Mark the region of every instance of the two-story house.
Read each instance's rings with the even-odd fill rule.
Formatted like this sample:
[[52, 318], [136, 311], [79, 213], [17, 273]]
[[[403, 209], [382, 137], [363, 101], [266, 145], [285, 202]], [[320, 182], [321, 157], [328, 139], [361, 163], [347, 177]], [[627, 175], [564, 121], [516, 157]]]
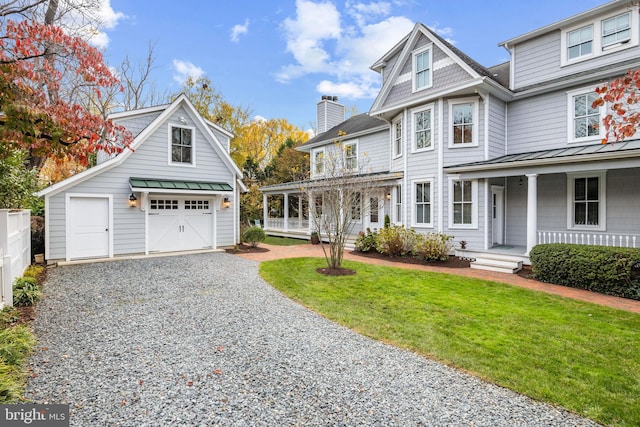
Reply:
[[[485, 68], [422, 24], [417, 24], [412, 31], [371, 67], [382, 76], [382, 87], [368, 115], [386, 122], [386, 132], [380, 131], [379, 148], [367, 151], [386, 154], [375, 171], [397, 179], [384, 182], [383, 212], [395, 222], [422, 232], [439, 231], [455, 236], [457, 242], [466, 241], [467, 256], [479, 257], [484, 253], [506, 253], [520, 256], [526, 263], [529, 250], [538, 243], [561, 242], [640, 247], [640, 224], [636, 213], [640, 208], [640, 140], [634, 139], [619, 143], [603, 145], [604, 128], [600, 124], [607, 107], [592, 108], [596, 87], [640, 66], [640, 25], [638, 5], [617, 0], [500, 43], [510, 54], [509, 62]], [[332, 139], [321, 135], [308, 142], [314, 162], [314, 152], [322, 152], [322, 142]], [[359, 152], [362, 138], [356, 137]], [[264, 193], [271, 194], [274, 189], [266, 188]], [[343, 142], [350, 143], [348, 133]]]

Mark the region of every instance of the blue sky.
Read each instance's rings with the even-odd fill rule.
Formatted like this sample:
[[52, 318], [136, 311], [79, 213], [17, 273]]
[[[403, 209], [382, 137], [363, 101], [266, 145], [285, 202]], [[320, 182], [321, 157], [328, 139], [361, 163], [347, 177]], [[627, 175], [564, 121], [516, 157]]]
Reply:
[[462, 0], [455, 1], [385, 0], [374, 1], [261, 0], [103, 0], [104, 29], [93, 42], [103, 49], [107, 64], [117, 66], [127, 54], [131, 60], [141, 60], [145, 57], [149, 43], [154, 44], [156, 59], [152, 79], [159, 92], [176, 92], [187, 74], [203, 74], [209, 77], [217, 89], [232, 104], [250, 107], [254, 115], [270, 118], [284, 118], [305, 130], [314, 126], [316, 104], [322, 95], [338, 95], [343, 104], [360, 112], [368, 111], [379, 88], [378, 74], [368, 68], [411, 30], [415, 22], [420, 22], [435, 30], [481, 64], [489, 66], [506, 61], [509, 55], [498, 43], [605, 3], [601, 0]]

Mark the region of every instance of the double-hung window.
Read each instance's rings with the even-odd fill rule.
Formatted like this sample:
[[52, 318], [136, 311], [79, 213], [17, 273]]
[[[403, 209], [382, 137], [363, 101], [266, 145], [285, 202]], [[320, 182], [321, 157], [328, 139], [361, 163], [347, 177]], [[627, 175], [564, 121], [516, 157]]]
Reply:
[[473, 146], [478, 146], [479, 141], [478, 137], [479, 107], [479, 103], [477, 98], [463, 98], [449, 101], [449, 147], [453, 148]]
[[324, 149], [318, 149], [313, 152], [313, 173], [318, 176], [323, 175], [325, 171], [324, 168]]
[[432, 86], [432, 52], [431, 45], [426, 47], [413, 53], [413, 92], [428, 88]]
[[607, 19], [602, 21], [602, 46], [604, 50], [609, 46], [619, 43], [628, 42], [631, 38], [631, 13], [629, 12]]
[[394, 157], [398, 157], [402, 155], [402, 151], [403, 139], [402, 117], [394, 122], [393, 123], [393, 153]]
[[449, 183], [449, 193], [450, 205], [449, 220], [450, 228], [477, 228], [478, 207], [477, 204], [478, 197], [477, 180], [461, 180], [451, 177]]
[[568, 138], [569, 142], [583, 142], [600, 139], [604, 135], [602, 122], [603, 107], [598, 107], [594, 108], [592, 104], [598, 97], [597, 93], [589, 89], [568, 92], [568, 106], [570, 122]]
[[593, 50], [593, 25], [589, 25], [572, 31], [567, 34], [567, 57], [569, 61], [583, 56], [591, 55]]
[[430, 108], [420, 110], [413, 113], [413, 150], [416, 151], [433, 149], [432, 140], [432, 126], [433, 122], [432, 117], [432, 108]]
[[605, 204], [606, 172], [598, 171], [598, 172], [575, 174], [568, 174], [568, 225], [569, 228], [581, 228], [603, 230], [605, 229]]
[[399, 224], [400, 223], [402, 222], [402, 187], [403, 186], [399, 185], [395, 187], [395, 222]]
[[194, 160], [193, 128], [187, 128], [174, 126], [170, 126], [170, 163], [175, 164], [181, 164], [194, 165]]
[[423, 182], [417, 182], [414, 184], [415, 192], [415, 209], [414, 224], [417, 226], [432, 226], [432, 201], [431, 182], [427, 181]]
[[351, 143], [349, 144], [345, 144], [344, 149], [344, 154], [345, 168], [348, 170], [353, 170], [357, 168], [357, 143]]

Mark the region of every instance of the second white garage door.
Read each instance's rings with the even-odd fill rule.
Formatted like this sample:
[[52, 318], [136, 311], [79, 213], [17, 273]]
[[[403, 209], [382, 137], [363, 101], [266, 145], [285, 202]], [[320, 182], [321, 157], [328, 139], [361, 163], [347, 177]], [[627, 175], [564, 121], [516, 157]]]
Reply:
[[213, 222], [214, 222], [211, 199], [163, 197], [150, 197], [149, 202], [149, 252], [183, 251], [190, 250], [212, 248], [213, 244]]

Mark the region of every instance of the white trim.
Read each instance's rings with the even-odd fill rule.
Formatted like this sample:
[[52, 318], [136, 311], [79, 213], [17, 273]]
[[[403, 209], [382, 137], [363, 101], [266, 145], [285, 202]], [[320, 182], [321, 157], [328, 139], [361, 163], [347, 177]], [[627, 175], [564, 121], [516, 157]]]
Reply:
[[570, 144], [590, 142], [595, 141], [599, 141], [604, 138], [605, 130], [603, 123], [604, 117], [605, 117], [606, 107], [599, 107], [600, 116], [599, 131], [597, 135], [575, 138], [574, 119], [574, 97], [582, 95], [587, 95], [595, 92], [595, 86], [590, 86], [567, 91], [566, 90], [567, 98], [567, 142]]
[[[638, 29], [640, 25], [638, 14], [638, 5], [617, 10], [608, 14], [589, 21], [583, 21], [579, 24], [569, 27], [561, 29], [561, 66], [567, 66], [604, 55], [638, 46], [640, 42], [639, 33]], [[602, 29], [604, 21], [625, 14], [630, 14], [630, 37], [628, 41], [624, 42], [619, 42], [608, 45], [603, 44]], [[588, 26], [592, 26], [592, 49], [590, 54], [583, 55], [572, 59], [568, 59], [568, 34]]]
[[[412, 227], [419, 228], [434, 228], [434, 211], [435, 213], [434, 204], [434, 188], [435, 176], [425, 176], [423, 177], [418, 177], [411, 180], [411, 193], [412, 195], [410, 201], [412, 209], [411, 210], [412, 213], [410, 223]], [[416, 220], [417, 209], [416, 193], [415, 189], [417, 184], [429, 184], [429, 215], [430, 223], [418, 223]]]
[[[606, 231], [606, 177], [607, 171], [600, 170], [596, 171], [567, 172], [567, 229], [571, 230], [602, 231]], [[587, 225], [574, 225], [574, 193], [575, 185], [574, 183], [576, 178], [593, 178], [598, 177], [599, 192], [598, 196], [599, 210], [599, 223], [597, 226]]]
[[[479, 144], [479, 126], [480, 122], [479, 111], [479, 97], [468, 97], [466, 98], [457, 98], [449, 100], [448, 104], [449, 108], [448, 116], [449, 115], [448, 125], [449, 135], [448, 147], [458, 149], [456, 148], [477, 147]], [[454, 144], [453, 119], [453, 109], [455, 105], [468, 104], [472, 103], [472, 115], [473, 113], [472, 123], [473, 127], [472, 132], [472, 142], [466, 143]]]
[[[195, 127], [189, 125], [179, 124], [174, 123], [170, 121], [167, 123], [168, 131], [168, 140], [167, 157], [169, 166], [188, 167], [196, 167], [196, 131]], [[180, 162], [172, 160], [172, 148], [173, 146], [172, 141], [172, 128], [186, 129], [191, 130], [191, 162]]]
[[444, 100], [441, 98], [438, 102], [438, 129], [437, 136], [438, 150], [437, 154], [438, 160], [438, 190], [437, 205], [438, 213], [437, 217], [438, 225], [438, 232], [444, 232], [444, 198], [443, 200], [444, 192], [443, 186], [444, 180]]
[[[411, 143], [411, 153], [416, 153], [434, 150], [434, 124], [435, 122], [433, 104], [427, 104], [410, 110], [411, 114], [411, 135], [410, 139]], [[417, 148], [416, 132], [416, 115], [425, 112], [430, 111], [430, 122], [431, 126], [430, 131], [430, 142], [429, 147]]]
[[[411, 52], [411, 65], [412, 93], [413, 93], [433, 87], [433, 43], [430, 43]], [[426, 51], [428, 54], [429, 65], [428, 72], [429, 80], [428, 85], [417, 87], [417, 80], [416, 57], [425, 53]]]
[[113, 241], [113, 194], [84, 193], [65, 193], [65, 200], [65, 259], [67, 262], [71, 261], [69, 246], [71, 241], [71, 219], [70, 210], [71, 198], [75, 198], [79, 199], [86, 198], [96, 198], [107, 199], [108, 203], [108, 228], [109, 226], [108, 235], [108, 258], [113, 258], [114, 254], [113, 249], [114, 242]]
[[[462, 179], [458, 176], [453, 175], [448, 177], [448, 193], [449, 201], [448, 199], [449, 213], [448, 217], [449, 222], [448, 227], [450, 229], [478, 229], [478, 206], [479, 202], [478, 197], [478, 179]], [[472, 191], [471, 199], [472, 207], [472, 224], [454, 224], [454, 211], [453, 207], [454, 199], [454, 192], [453, 185], [455, 181], [470, 181], [472, 185], [471, 191]]]
[[50, 242], [51, 241], [50, 234], [50, 216], [51, 218], [50, 211], [50, 198], [49, 194], [44, 196], [45, 216], [44, 220], [45, 222], [45, 259], [50, 259]]

